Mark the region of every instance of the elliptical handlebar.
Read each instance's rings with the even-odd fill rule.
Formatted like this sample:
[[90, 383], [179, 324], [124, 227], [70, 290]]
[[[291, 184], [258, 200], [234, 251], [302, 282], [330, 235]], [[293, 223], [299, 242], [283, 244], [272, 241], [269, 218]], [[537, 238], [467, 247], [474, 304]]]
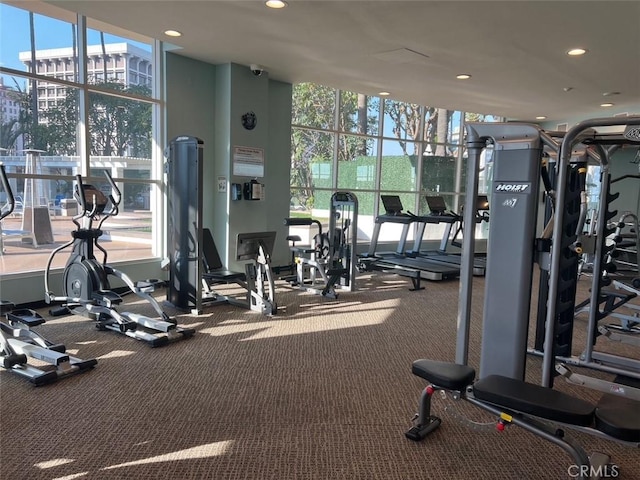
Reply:
[[76, 200], [79, 204], [81, 208], [80, 209], [82, 217], [86, 214], [87, 210], [85, 195], [83, 183], [81, 174], [76, 174], [76, 189], [74, 192], [74, 196]]
[[117, 210], [117, 208], [121, 201], [122, 196], [120, 191], [113, 179], [111, 175], [108, 171], [105, 171], [105, 175], [112, 189], [112, 192], [115, 192], [115, 197], [110, 194], [109, 197], [110, 200]]
[[[119, 207], [122, 197], [121, 192], [117, 186], [109, 172], [104, 172], [112, 192], [105, 196], [100, 190], [91, 185], [83, 183], [82, 175], [76, 174], [76, 188], [74, 192], [74, 197], [79, 205], [79, 214], [74, 218], [74, 222], [83, 217], [87, 217], [93, 220], [99, 215], [103, 217], [101, 223], [108, 217], [118, 215], [119, 211]], [[105, 212], [104, 209], [108, 202], [110, 206], [109, 210]], [[91, 199], [87, 200], [87, 194], [93, 195]]]
[[3, 188], [7, 196], [6, 202], [4, 206], [0, 209], [0, 220], [11, 214], [15, 208], [15, 199], [6, 174], [5, 167], [3, 164], [0, 164], [0, 179], [2, 183]]
[[[118, 215], [119, 211], [119, 205], [121, 201], [122, 197], [121, 193], [119, 189], [113, 179], [111, 175], [108, 171], [105, 171], [105, 175], [110, 185], [112, 192], [107, 196], [111, 204], [111, 208], [105, 216], [114, 216]], [[115, 198], [114, 194], [115, 192]]]

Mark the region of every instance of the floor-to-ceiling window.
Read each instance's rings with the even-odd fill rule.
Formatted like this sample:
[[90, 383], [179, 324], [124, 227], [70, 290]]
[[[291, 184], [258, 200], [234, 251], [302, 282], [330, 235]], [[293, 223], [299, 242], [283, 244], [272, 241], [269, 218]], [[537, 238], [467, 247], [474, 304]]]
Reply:
[[[291, 215], [311, 215], [321, 219], [328, 216], [330, 195], [337, 190], [355, 191], [359, 205], [359, 239], [365, 242], [370, 239], [376, 215], [384, 212], [380, 203], [380, 194], [394, 194], [400, 197], [405, 210], [418, 214], [428, 214], [425, 195], [442, 195], [450, 209], [458, 211], [464, 200], [466, 153], [464, 145], [464, 123], [470, 121], [499, 121], [493, 115], [468, 113], [334, 89], [316, 84], [305, 83], [294, 85], [292, 108], [292, 140]], [[480, 193], [486, 193], [491, 170], [490, 157], [481, 165]], [[430, 226], [424, 238], [440, 239], [444, 231], [443, 226]], [[390, 235], [397, 233], [391, 228]]]
[[[14, 214], [3, 221], [4, 231], [22, 232], [28, 235], [5, 235], [1, 267], [3, 274], [43, 270], [51, 251], [71, 238], [70, 231], [76, 228], [72, 220], [79, 208], [74, 199], [76, 175], [120, 201], [118, 215], [107, 219], [103, 225], [102, 245], [109, 251], [109, 261], [134, 260], [159, 256], [161, 252], [161, 145], [159, 121], [161, 104], [158, 84], [159, 66], [155, 60], [159, 42], [133, 34], [117, 33], [91, 19], [61, 10], [52, 14], [53, 8], [46, 15], [30, 10], [26, 1], [23, 9], [0, 3], [0, 160], [5, 166], [18, 204]], [[69, 254], [61, 253], [53, 264], [54, 268], [63, 266]], [[109, 172], [118, 190], [109, 185], [105, 172]], [[6, 200], [6, 192], [0, 192], [0, 204]]]

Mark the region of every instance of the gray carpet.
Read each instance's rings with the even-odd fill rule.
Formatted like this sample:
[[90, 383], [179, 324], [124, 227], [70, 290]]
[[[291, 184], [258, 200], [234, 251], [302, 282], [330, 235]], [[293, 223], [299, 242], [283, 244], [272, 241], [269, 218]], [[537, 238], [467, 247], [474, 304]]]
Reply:
[[[228, 305], [207, 308], [204, 315], [192, 316], [168, 309], [182, 324], [198, 330], [192, 338], [155, 349], [120, 334], [98, 331], [90, 320], [72, 316], [52, 318], [38, 330], [50, 340], [66, 344], [68, 350], [81, 358], [98, 358], [97, 368], [44, 387], [32, 387], [25, 379], [4, 370], [0, 372], [0, 479], [65, 479], [342, 479], [568, 479], [571, 460], [562, 450], [514, 426], [499, 434], [493, 418], [470, 404], [436, 397], [433, 410], [444, 419], [442, 427], [420, 444], [404, 439], [425, 382], [411, 374], [411, 361], [420, 358], [454, 360], [458, 282], [427, 282], [423, 291], [409, 292], [409, 282], [393, 275], [359, 276], [359, 291], [341, 293], [338, 300], [328, 300], [278, 283], [279, 314], [272, 318]], [[640, 479], [640, 451], [583, 434], [569, 432], [589, 450], [611, 453], [623, 479]], [[478, 366], [482, 279], [477, 279], [470, 364]], [[536, 383], [540, 378], [540, 358], [528, 358], [528, 378]], [[153, 313], [145, 304], [129, 295], [124, 310]], [[557, 388], [595, 399], [598, 394], [560, 383]], [[577, 345], [583, 321], [576, 324]]]

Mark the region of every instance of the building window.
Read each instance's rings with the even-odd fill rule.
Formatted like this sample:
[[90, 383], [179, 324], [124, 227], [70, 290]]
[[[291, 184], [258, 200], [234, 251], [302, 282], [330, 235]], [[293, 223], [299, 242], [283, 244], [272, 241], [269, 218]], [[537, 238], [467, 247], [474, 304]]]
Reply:
[[[163, 160], [159, 146], [163, 143], [153, 118], [160, 118], [159, 111], [162, 107], [159, 96], [150, 87], [126, 83], [125, 68], [128, 49], [151, 61], [157, 43], [153, 39], [143, 44], [137, 34], [135, 40], [110, 32], [87, 29], [86, 35], [74, 39], [71, 35], [79, 26], [35, 13], [35, 35], [30, 37], [28, 1], [16, 7], [0, 3], [0, 30], [4, 29], [9, 21], [19, 24], [22, 37], [11, 45], [30, 45], [22, 50], [3, 49], [2, 55], [14, 55], [12, 59], [0, 58], [0, 73], [6, 81], [15, 82], [24, 98], [15, 105], [29, 105], [26, 95], [36, 94], [38, 108], [37, 125], [29, 128], [13, 147], [13, 151], [22, 152], [26, 146], [40, 151], [38, 172], [26, 172], [27, 178], [33, 174], [43, 193], [52, 203], [61, 198], [71, 198], [76, 172], [96, 185], [106, 185], [102, 172], [108, 170], [126, 195], [122, 200], [118, 222], [129, 222], [133, 215], [137, 220], [125, 228], [114, 227], [108, 248], [110, 262], [162, 256], [159, 239], [162, 228], [162, 212], [157, 207]], [[19, 248], [23, 254], [43, 256], [42, 262], [22, 262], [8, 270], [4, 269], [3, 274], [24, 273], [26, 264], [40, 265], [34, 273], [39, 275], [51, 249], [70, 240], [68, 221], [54, 222], [54, 244], [41, 244], [37, 250], [12, 242], [7, 249]], [[81, 85], [74, 73], [78, 51], [87, 51], [88, 82]], [[39, 59], [37, 66], [39, 74], [49, 77], [46, 82], [35, 78], [29, 70], [31, 54], [30, 38], [36, 38], [35, 49]], [[2, 157], [11, 177], [26, 165], [24, 154], [16, 157]], [[46, 51], [54, 48], [62, 54], [54, 58], [45, 58]], [[17, 195], [23, 195], [25, 181], [21, 177], [17, 183]], [[107, 77], [119, 82], [96, 88], [105, 81], [105, 64]], [[66, 260], [63, 254], [53, 268], [63, 268]], [[77, 39], [87, 37], [87, 44], [84, 49], [79, 48]], [[87, 114], [79, 107], [82, 99], [88, 104]], [[23, 67], [11, 67], [11, 73], [3, 68], [14, 63]], [[115, 59], [122, 67], [121, 71], [115, 72]], [[86, 144], [78, 144], [78, 138], [86, 138]], [[109, 95], [103, 95], [104, 88], [112, 89]], [[82, 128], [87, 128], [86, 135], [78, 135]], [[62, 84], [57, 79], [63, 79], [73, 84]], [[101, 39], [110, 39], [102, 46]], [[15, 70], [24, 71], [16, 76]]]
[[[379, 212], [379, 197], [383, 193], [399, 195], [405, 209], [420, 213], [428, 212], [424, 199], [426, 193], [437, 192], [444, 196], [450, 209], [455, 209], [463, 200], [464, 192], [459, 186], [464, 184], [458, 173], [464, 171], [463, 140], [461, 134], [465, 118], [464, 113], [447, 109], [414, 104], [333, 89], [325, 86], [305, 83], [294, 85], [292, 103], [292, 149], [291, 180], [292, 206], [298, 211], [302, 206], [312, 215], [322, 217], [328, 213], [331, 194], [337, 189], [354, 191], [358, 198], [360, 241], [368, 241], [371, 237], [375, 217]], [[468, 118], [478, 121], [495, 121], [499, 119], [486, 115], [466, 114]], [[441, 238], [442, 231], [433, 229], [435, 239]], [[480, 186], [480, 193], [486, 193], [486, 183]]]

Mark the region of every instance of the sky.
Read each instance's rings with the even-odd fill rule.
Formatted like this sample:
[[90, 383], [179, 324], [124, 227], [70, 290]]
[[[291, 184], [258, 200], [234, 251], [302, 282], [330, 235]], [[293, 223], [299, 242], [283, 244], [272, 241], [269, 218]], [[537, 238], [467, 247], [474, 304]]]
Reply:
[[[19, 51], [30, 51], [30, 40], [29, 15], [27, 11], [0, 3], [0, 65], [19, 70], [25, 70], [24, 64], [18, 59]], [[71, 24], [37, 14], [34, 17], [36, 49], [45, 49], [69, 47], [73, 45]], [[150, 51], [150, 46], [109, 34], [105, 34], [105, 43], [114, 43], [126, 41], [143, 49]], [[99, 32], [94, 30], [88, 30], [88, 45], [100, 44]]]

